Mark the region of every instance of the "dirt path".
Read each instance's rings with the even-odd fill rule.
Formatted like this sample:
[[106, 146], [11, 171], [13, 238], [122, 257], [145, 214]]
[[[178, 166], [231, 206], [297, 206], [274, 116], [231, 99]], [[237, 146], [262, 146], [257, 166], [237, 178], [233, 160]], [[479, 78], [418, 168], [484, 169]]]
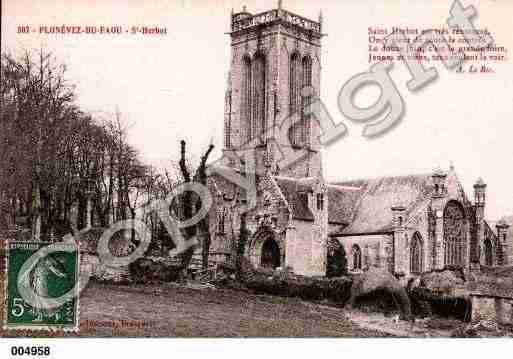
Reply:
[[355, 310], [345, 311], [346, 317], [352, 322], [357, 324], [362, 328], [370, 330], [379, 330], [391, 335], [401, 337], [425, 338], [432, 337], [450, 337], [455, 324], [452, 320], [447, 325], [452, 326], [448, 329], [438, 328], [434, 328], [430, 320], [422, 320], [416, 319], [415, 322], [409, 322], [400, 320], [396, 317], [388, 317], [380, 313], [366, 313]]

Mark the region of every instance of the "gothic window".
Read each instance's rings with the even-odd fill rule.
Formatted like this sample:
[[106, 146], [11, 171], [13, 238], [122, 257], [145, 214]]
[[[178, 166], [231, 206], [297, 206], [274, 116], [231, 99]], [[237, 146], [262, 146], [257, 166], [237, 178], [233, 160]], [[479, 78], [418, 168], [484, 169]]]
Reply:
[[490, 266], [494, 265], [493, 264], [493, 250], [492, 243], [490, 239], [485, 239], [484, 243], [485, 259], [485, 265]]
[[413, 236], [410, 248], [410, 269], [411, 273], [421, 273], [423, 270], [423, 242], [421, 236], [417, 231]]
[[225, 109], [226, 107], [225, 122], [225, 127], [224, 131], [225, 135], [225, 148], [230, 150], [231, 146], [231, 116], [232, 106], [231, 102], [232, 100], [231, 91], [226, 94], [225, 102], [226, 100]]
[[225, 232], [226, 211], [226, 210], [227, 209], [224, 209], [220, 211], [218, 218], [218, 233], [220, 234], [224, 234]]
[[265, 94], [266, 82], [266, 60], [264, 54], [257, 54], [253, 61], [253, 111], [251, 124], [252, 138], [256, 138], [262, 135], [266, 125], [266, 98]]
[[[301, 97], [301, 106], [302, 110], [301, 115], [301, 132], [300, 136], [301, 140], [301, 145], [306, 146], [310, 146], [310, 130], [311, 124], [310, 119], [310, 115], [305, 115], [304, 110], [311, 102], [312, 98], [312, 94], [308, 94], [308, 96]], [[301, 89], [306, 89], [311, 87], [312, 83], [312, 61], [309, 56], [305, 56], [302, 61], [302, 84]]]
[[354, 244], [352, 248], [352, 256], [353, 262], [352, 264], [353, 270], [360, 270], [362, 267], [362, 253], [360, 248], [358, 245]]
[[318, 210], [322, 210], [324, 207], [324, 197], [322, 193], [318, 193], [317, 196], [317, 208]]
[[463, 266], [465, 259], [465, 251], [467, 239], [466, 232], [466, 221], [463, 207], [458, 201], [449, 201], [445, 207], [443, 217], [444, 239], [445, 265]]
[[[289, 85], [290, 107], [289, 111], [290, 115], [298, 114], [300, 110], [301, 102], [300, 90], [301, 80], [301, 62], [299, 54], [296, 52], [292, 54], [290, 59], [289, 80]], [[292, 146], [300, 146], [300, 137], [301, 133], [300, 128], [300, 122], [296, 122], [292, 124], [289, 135]]]
[[308, 194], [305, 192], [299, 192], [298, 195], [299, 202], [302, 203], [299, 205], [303, 206], [308, 207]]
[[247, 141], [252, 140], [251, 123], [251, 113], [252, 105], [251, 107], [252, 93], [252, 67], [251, 60], [249, 56], [245, 56], [243, 60], [242, 69], [242, 110], [241, 112], [245, 129], [244, 135]]

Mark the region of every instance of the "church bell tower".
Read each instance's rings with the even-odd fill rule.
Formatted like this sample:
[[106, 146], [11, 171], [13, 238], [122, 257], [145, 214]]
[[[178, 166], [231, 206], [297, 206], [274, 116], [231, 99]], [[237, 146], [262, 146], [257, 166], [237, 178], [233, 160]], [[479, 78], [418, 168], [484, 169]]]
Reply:
[[299, 178], [322, 176], [320, 147], [318, 143], [320, 128], [313, 115], [305, 113], [304, 108], [320, 96], [320, 72], [321, 38], [322, 16], [317, 22], [292, 13], [283, 9], [279, 0], [277, 8], [257, 14], [252, 14], [244, 7], [241, 12], [232, 13], [230, 17], [231, 61], [225, 103], [224, 150], [229, 160], [227, 165], [237, 168], [242, 164], [237, 162], [236, 156], [228, 156], [238, 150], [245, 149], [254, 151], [257, 174], [269, 171], [275, 174]]

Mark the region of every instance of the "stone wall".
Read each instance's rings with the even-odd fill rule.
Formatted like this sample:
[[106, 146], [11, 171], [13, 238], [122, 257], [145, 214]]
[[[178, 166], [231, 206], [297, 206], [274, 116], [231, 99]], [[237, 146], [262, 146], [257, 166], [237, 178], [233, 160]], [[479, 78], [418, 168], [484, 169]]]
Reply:
[[513, 313], [512, 311], [513, 299], [505, 298], [496, 298], [495, 301], [495, 305], [498, 323], [501, 324], [513, 324]]
[[313, 221], [293, 219], [291, 228], [287, 229], [293, 231], [293, 235], [286, 236], [286, 261], [288, 266], [297, 274], [308, 276], [326, 276], [328, 235], [328, 204], [327, 187], [321, 178], [317, 178], [312, 185], [312, 191], [307, 193], [308, 208], [313, 216]]
[[92, 254], [82, 253], [80, 257], [80, 271], [82, 274], [89, 273], [92, 279], [96, 279], [102, 281], [109, 281], [119, 283], [128, 282], [132, 281], [131, 280], [130, 272], [127, 266], [113, 268], [105, 265], [100, 262], [98, 257]]
[[472, 310], [472, 321], [476, 322], [481, 321], [489, 323], [492, 325], [497, 325], [497, 318], [495, 306], [495, 300], [493, 297], [479, 296], [475, 296], [471, 296]]
[[503, 277], [491, 275], [476, 275], [472, 281], [468, 282], [467, 288], [470, 293], [472, 304], [472, 321], [484, 321], [494, 325], [498, 324], [507, 325], [513, 325], [513, 280], [509, 277]]
[[513, 325], [513, 299], [479, 295], [471, 294], [472, 310], [472, 322], [485, 322], [490, 326], [496, 326], [497, 324], [504, 325]]
[[310, 276], [324, 276], [326, 272], [326, 260], [327, 254], [318, 253], [323, 250], [313, 242], [322, 239], [316, 235], [318, 231], [314, 222], [309, 221], [293, 220], [293, 228], [290, 229], [286, 238], [286, 265], [290, 267], [295, 274]]
[[387, 255], [385, 252], [385, 243], [390, 240], [391, 235], [362, 235], [360, 236], [350, 236], [338, 238], [339, 242], [343, 245], [346, 255], [348, 263], [348, 270], [351, 272], [358, 272], [361, 270], [354, 269], [352, 251], [354, 245], [356, 245], [360, 248], [362, 255], [362, 269], [369, 267], [386, 268], [388, 267], [387, 259]]

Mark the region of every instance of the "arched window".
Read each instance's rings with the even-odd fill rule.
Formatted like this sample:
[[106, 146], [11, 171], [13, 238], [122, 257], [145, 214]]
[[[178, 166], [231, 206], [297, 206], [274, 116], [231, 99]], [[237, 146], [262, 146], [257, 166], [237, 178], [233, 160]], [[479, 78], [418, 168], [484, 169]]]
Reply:
[[448, 202], [444, 210], [443, 220], [444, 236], [445, 264], [448, 265], [463, 266], [465, 262], [465, 252], [467, 240], [467, 236], [466, 234], [467, 228], [464, 210], [462, 206], [459, 202], [453, 200]]
[[252, 139], [251, 121], [252, 115], [252, 103], [251, 105], [252, 97], [252, 67], [251, 60], [248, 55], [243, 58], [242, 71], [242, 109], [241, 113], [242, 117], [242, 123], [244, 123], [245, 130], [244, 135], [246, 140], [248, 141]]
[[[301, 102], [301, 64], [300, 55], [296, 52], [291, 55], [290, 61], [289, 78], [289, 100], [290, 104], [289, 113], [291, 115], [298, 114], [300, 110]], [[296, 122], [291, 126], [289, 134], [291, 143], [294, 146], [299, 146], [301, 138], [300, 123]]]
[[423, 243], [421, 235], [417, 231], [413, 236], [411, 241], [410, 252], [410, 269], [411, 273], [422, 273], [423, 269]]
[[225, 136], [224, 141], [224, 145], [226, 149], [230, 149], [231, 147], [231, 123], [232, 101], [232, 96], [231, 91], [228, 91], [225, 95], [225, 121], [224, 126], [225, 124], [224, 132]]
[[[310, 115], [306, 116], [304, 113], [304, 109], [311, 103], [312, 99], [312, 94], [308, 94], [310, 95], [301, 97], [301, 106], [302, 110], [301, 121], [301, 146], [310, 146], [310, 136], [311, 128]], [[302, 61], [302, 83], [301, 90], [306, 89], [311, 87], [312, 83], [312, 61], [309, 56], [305, 56]]]
[[218, 233], [221, 234], [225, 234], [225, 230], [226, 212], [226, 208], [225, 208], [221, 210], [218, 216]]
[[485, 262], [486, 265], [488, 266], [492, 266], [493, 264], [493, 249], [491, 240], [487, 238], [484, 242]]
[[324, 195], [322, 193], [318, 193], [316, 196], [317, 202], [317, 209], [319, 210], [323, 210], [324, 208]]
[[266, 60], [264, 55], [258, 52], [253, 59], [253, 101], [252, 134], [253, 132], [252, 139], [262, 135], [266, 127], [266, 95], [265, 91], [266, 85]]
[[362, 267], [362, 254], [361, 250], [359, 246], [355, 244], [352, 248], [352, 259], [353, 261], [352, 266], [353, 270], [360, 270]]

